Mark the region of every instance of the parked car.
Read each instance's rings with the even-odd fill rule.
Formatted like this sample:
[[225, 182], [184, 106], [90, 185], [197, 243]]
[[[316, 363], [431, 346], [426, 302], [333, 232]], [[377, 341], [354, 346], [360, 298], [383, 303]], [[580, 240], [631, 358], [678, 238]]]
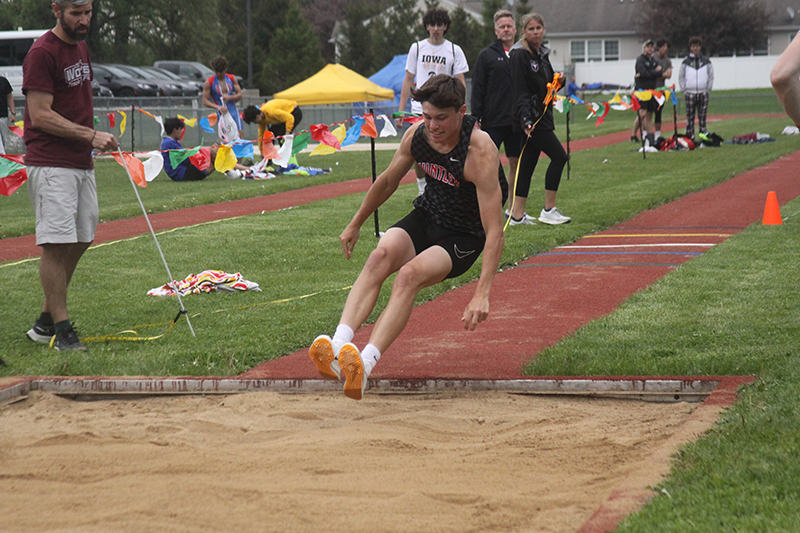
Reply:
[[145, 80], [131, 78], [127, 73], [109, 65], [104, 65], [96, 64], [92, 66], [95, 79], [102, 85], [111, 90], [114, 96], [123, 97], [146, 96], [158, 96], [160, 93], [158, 86]]
[[106, 87], [100, 85], [96, 79], [93, 79], [91, 83], [93, 96], [102, 97], [112, 97], [113, 95], [112, 91]]
[[133, 79], [145, 80], [145, 82], [157, 85], [160, 96], [183, 96], [183, 86], [175, 83], [172, 80], [168, 81], [161, 78], [157, 78], [150, 73], [144, 71], [140, 68], [126, 65], [114, 64], [109, 65], [120, 70], [127, 74]]
[[154, 67], [142, 66], [138, 69], [151, 73], [155, 78], [160, 79], [169, 80], [174, 82], [183, 88], [183, 96], [196, 96], [202, 93], [203, 87], [203, 82], [183, 79], [171, 72]]
[[[184, 79], [194, 80], [198, 80], [203, 83], [209, 78], [215, 75], [213, 70], [200, 62], [182, 61], [171, 61], [156, 61], [153, 66], [159, 68], [172, 72]], [[243, 78], [240, 76], [235, 76], [240, 85], [243, 86]]]

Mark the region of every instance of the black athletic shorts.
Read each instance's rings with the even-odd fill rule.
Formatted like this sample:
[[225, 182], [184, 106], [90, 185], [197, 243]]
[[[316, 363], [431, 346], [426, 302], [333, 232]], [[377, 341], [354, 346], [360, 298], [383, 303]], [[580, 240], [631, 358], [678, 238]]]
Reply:
[[429, 221], [424, 211], [415, 208], [412, 212], [393, 226], [404, 230], [411, 237], [417, 256], [423, 251], [433, 246], [440, 246], [450, 255], [452, 262], [452, 268], [446, 279], [457, 277], [466, 272], [474, 263], [484, 248], [485, 238], [444, 228]]

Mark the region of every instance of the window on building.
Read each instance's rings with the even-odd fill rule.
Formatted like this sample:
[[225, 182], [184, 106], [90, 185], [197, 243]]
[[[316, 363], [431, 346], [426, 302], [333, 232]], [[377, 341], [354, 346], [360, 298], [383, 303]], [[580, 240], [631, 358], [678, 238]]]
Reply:
[[593, 40], [574, 40], [570, 42], [570, 54], [572, 63], [591, 62], [614, 61], [619, 61], [619, 40], [613, 39], [607, 40], [595, 39]]

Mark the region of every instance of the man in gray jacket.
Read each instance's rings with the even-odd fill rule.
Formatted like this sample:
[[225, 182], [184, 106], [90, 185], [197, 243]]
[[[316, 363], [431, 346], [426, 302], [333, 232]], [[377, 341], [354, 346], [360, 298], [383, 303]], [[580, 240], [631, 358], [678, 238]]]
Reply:
[[698, 35], [689, 39], [690, 55], [684, 59], [680, 66], [679, 77], [680, 88], [684, 92], [687, 117], [686, 137], [694, 139], [694, 119], [696, 113], [698, 118], [699, 134], [707, 134], [706, 124], [709, 95], [713, 85], [714, 77], [713, 67], [708, 57], [701, 54], [702, 46], [702, 40]]

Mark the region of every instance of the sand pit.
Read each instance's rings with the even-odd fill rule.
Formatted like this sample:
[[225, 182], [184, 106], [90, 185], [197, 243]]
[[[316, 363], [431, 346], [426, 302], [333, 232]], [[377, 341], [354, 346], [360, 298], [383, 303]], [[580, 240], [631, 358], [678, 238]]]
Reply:
[[[26, 399], [0, 408], [0, 531], [143, 531], [417, 532], [516, 531], [574, 533], [625, 481], [640, 472], [662, 472], [666, 466], [665, 448], [674, 442], [699, 404], [668, 404], [597, 398], [549, 397], [498, 392], [417, 394], [370, 393], [359, 403], [333, 393], [307, 394], [251, 393], [235, 395], [175, 396], [77, 401], [33, 390]], [[654, 454], [663, 457], [652, 465]]]

